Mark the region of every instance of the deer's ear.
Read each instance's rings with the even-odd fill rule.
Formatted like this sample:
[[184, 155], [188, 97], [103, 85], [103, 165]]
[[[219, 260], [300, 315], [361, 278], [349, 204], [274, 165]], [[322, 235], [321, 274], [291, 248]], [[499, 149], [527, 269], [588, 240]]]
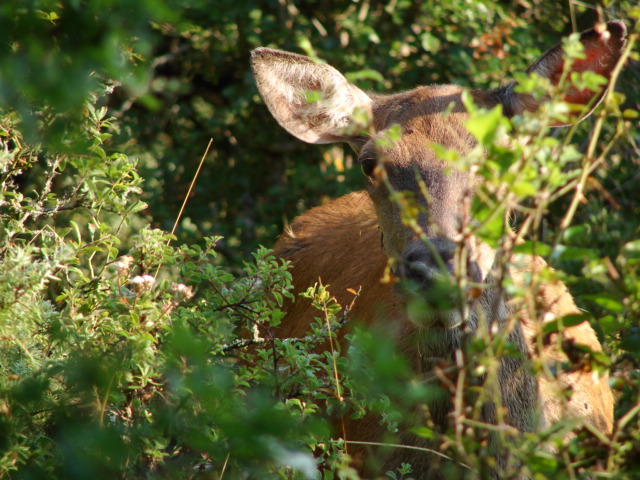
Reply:
[[307, 57], [287, 52], [266, 48], [258, 48], [252, 52], [252, 66], [258, 89], [271, 113], [284, 129], [305, 142], [318, 144], [349, 140], [350, 136], [349, 130], [354, 112], [359, 109], [371, 111], [371, 100], [368, 95], [347, 81], [339, 72], [329, 65], [316, 63]]
[[[582, 33], [579, 40], [584, 47], [584, 58], [574, 60], [570, 65], [570, 73], [591, 71], [609, 79], [625, 45], [626, 28], [622, 22], [613, 21], [611, 22], [598, 24], [592, 29]], [[527, 71], [549, 79], [552, 85], [557, 85], [563, 73], [565, 66], [565, 53], [560, 43], [541, 56]], [[534, 112], [541, 104], [528, 94], [519, 94], [514, 91], [515, 82], [493, 92], [498, 102], [503, 104], [505, 113], [509, 116], [520, 114], [526, 111]], [[602, 99], [609, 85], [603, 85], [600, 89], [596, 90], [572, 88], [567, 91], [563, 100], [569, 103], [592, 107], [584, 113], [580, 119], [589, 115]]]

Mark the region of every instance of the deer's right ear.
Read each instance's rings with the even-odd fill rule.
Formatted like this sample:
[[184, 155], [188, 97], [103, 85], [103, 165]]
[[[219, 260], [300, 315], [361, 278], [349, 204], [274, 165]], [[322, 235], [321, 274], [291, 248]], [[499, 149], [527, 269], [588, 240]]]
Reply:
[[[622, 22], [616, 21], [597, 24], [593, 29], [583, 32], [579, 39], [584, 48], [584, 56], [572, 62], [567, 73], [592, 71], [610, 80], [613, 70], [621, 55], [625, 45], [626, 37], [626, 27]], [[562, 45], [558, 44], [541, 56], [527, 71], [549, 79], [552, 85], [557, 86], [566, 68], [566, 58]], [[528, 94], [519, 94], [514, 91], [515, 82], [511, 84], [492, 92], [495, 100], [503, 105], [505, 114], [509, 116], [520, 114], [526, 111], [534, 112], [541, 104]], [[581, 116], [575, 120], [579, 120], [589, 115], [602, 99], [608, 87], [608, 83], [596, 90], [573, 88], [568, 89], [564, 94], [563, 101], [576, 105], [582, 105], [584, 108]], [[567, 123], [557, 123], [552, 126], [561, 126]]]
[[349, 132], [353, 115], [358, 110], [370, 111], [372, 100], [367, 94], [347, 81], [339, 72], [329, 65], [315, 63], [311, 58], [287, 52], [266, 48], [258, 48], [252, 52], [252, 67], [258, 89], [272, 115], [289, 133], [306, 142], [318, 144], [349, 140], [353, 133]]

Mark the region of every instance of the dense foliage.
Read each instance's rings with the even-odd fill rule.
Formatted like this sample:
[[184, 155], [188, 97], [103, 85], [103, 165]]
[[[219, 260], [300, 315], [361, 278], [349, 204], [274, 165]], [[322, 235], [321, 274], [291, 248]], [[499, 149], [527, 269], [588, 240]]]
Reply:
[[[285, 265], [266, 250], [286, 222], [313, 205], [360, 187], [360, 173], [347, 146], [308, 147], [278, 128], [258, 96], [249, 69], [249, 50], [261, 45], [305, 53], [336, 66], [361, 87], [376, 91], [399, 90], [421, 84], [449, 82], [491, 88], [522, 70], [562, 36], [591, 26], [598, 17], [623, 19], [632, 33], [627, 62], [605, 104], [575, 128], [551, 133], [530, 121], [508, 126], [499, 113], [478, 111], [469, 128], [490, 154], [479, 169], [489, 183], [507, 181], [518, 213], [514, 223], [532, 241], [524, 246], [546, 256], [569, 287], [605, 345], [606, 356], [576, 352], [580, 369], [608, 369], [618, 399], [613, 440], [585, 430], [554, 456], [538, 447], [543, 440], [561, 445], [562, 427], [527, 437], [515, 447], [528, 473], [537, 478], [583, 478], [589, 471], [602, 478], [638, 478], [640, 447], [640, 168], [640, 62], [637, 35], [640, 10], [627, 0], [585, 6], [582, 2], [446, 0], [376, 2], [344, 0], [293, 2], [242, 1], [8, 0], [0, 5], [0, 376], [0, 475], [16, 478], [318, 478], [320, 468], [354, 479], [344, 447], [325, 413], [376, 411], [392, 432], [400, 417], [429, 395], [381, 331], [356, 331], [351, 352], [312, 353], [344, 324], [344, 311], [321, 286], [307, 293], [318, 307], [318, 322], [302, 340], [277, 340], [268, 334], [281, 321], [283, 302], [291, 297], [291, 277]], [[446, 454], [480, 477], [491, 453], [482, 449], [483, 435], [475, 430], [461, 442], [453, 435], [442, 439]], [[477, 233], [497, 245], [503, 224], [494, 204], [477, 204], [478, 217], [489, 219]], [[493, 138], [508, 127], [531, 143], [509, 150], [494, 148]], [[469, 374], [491, 365], [482, 354], [495, 351], [496, 345], [478, 340]], [[170, 234], [210, 138], [213, 142], [174, 234]], [[388, 472], [389, 478], [411, 478], [409, 465], [403, 472]]]

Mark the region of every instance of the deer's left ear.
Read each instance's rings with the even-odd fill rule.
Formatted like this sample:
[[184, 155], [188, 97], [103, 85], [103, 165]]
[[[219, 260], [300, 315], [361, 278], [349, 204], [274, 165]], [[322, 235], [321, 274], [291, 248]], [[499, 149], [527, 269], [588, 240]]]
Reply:
[[343, 75], [329, 65], [316, 63], [310, 58], [297, 54], [266, 48], [258, 48], [252, 52], [252, 66], [258, 89], [274, 118], [290, 133], [305, 142], [319, 144], [347, 141], [354, 136], [353, 130], [354, 124], [352, 117], [357, 110], [371, 111], [372, 99], [357, 87], [347, 81]]
[[[580, 73], [590, 71], [609, 79], [626, 43], [626, 27], [621, 21], [612, 21], [611, 22], [598, 24], [592, 29], [582, 33], [579, 38], [584, 47], [584, 58], [573, 60], [570, 66], [570, 72], [576, 72]], [[563, 73], [565, 66], [565, 53], [560, 43], [541, 56], [527, 71], [549, 79], [553, 85], [557, 85]], [[504, 111], [507, 116], [513, 116], [527, 111], [534, 112], [541, 104], [528, 94], [519, 94], [514, 92], [515, 82], [492, 92], [494, 98], [503, 105]], [[595, 107], [599, 104], [608, 88], [608, 84], [595, 91], [587, 89], [570, 88], [565, 94], [563, 101], [570, 103], [592, 107], [579, 118], [587, 117]]]

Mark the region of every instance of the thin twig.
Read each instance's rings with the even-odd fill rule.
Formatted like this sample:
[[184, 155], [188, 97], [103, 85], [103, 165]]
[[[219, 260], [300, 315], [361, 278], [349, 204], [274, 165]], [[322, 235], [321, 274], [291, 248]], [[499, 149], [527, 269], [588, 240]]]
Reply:
[[[204, 162], [204, 161], [208, 154], [214, 138], [210, 138], [209, 142], [205, 151], [201, 159], [188, 190], [181, 207], [171, 232], [172, 236], [174, 234], [180, 221], [185, 208], [191, 194]], [[155, 277], [157, 277], [159, 271], [163, 263], [160, 263], [156, 270]], [[167, 240], [167, 246], [169, 246], [171, 239]]]
[[[397, 444], [392, 443], [372, 442], [364, 441], [344, 440], [346, 443], [355, 445], [376, 446], [380, 447], [399, 448], [415, 450], [436, 455], [450, 461], [455, 461], [452, 457], [435, 450], [428, 448], [409, 445]], [[460, 462], [456, 462], [461, 466], [467, 469], [472, 470], [469, 466], [464, 463]]]
[[226, 458], [225, 459], [222, 469], [219, 476], [219, 480], [222, 480], [225, 473], [228, 461], [230, 457], [230, 453], [228, 453]]

